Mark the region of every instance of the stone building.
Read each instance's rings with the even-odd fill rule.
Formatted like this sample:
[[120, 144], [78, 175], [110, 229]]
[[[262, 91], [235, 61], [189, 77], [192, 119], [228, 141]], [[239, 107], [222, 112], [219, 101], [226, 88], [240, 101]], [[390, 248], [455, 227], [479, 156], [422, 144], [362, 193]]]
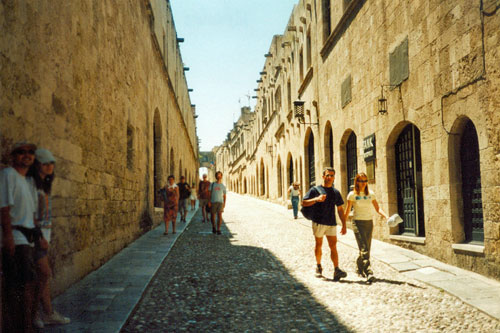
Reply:
[[20, 1], [1, 1], [0, 6], [0, 144], [3, 166], [8, 163], [8, 153], [13, 142], [26, 139], [52, 151], [57, 159], [53, 198], [53, 236], [50, 258], [54, 271], [53, 290], [58, 293], [100, 266], [109, 258], [160, 221], [162, 204], [155, 193], [166, 181], [168, 174], [185, 175], [189, 183], [198, 179], [198, 144], [195, 121], [195, 109], [190, 100], [179, 44], [183, 39], [177, 36], [169, 2], [164, 0], [117, 1], [51, 1], [24, 0]]
[[500, 122], [500, 0], [413, 1], [357, 0], [300, 0], [293, 10], [283, 34], [274, 36], [258, 80], [255, 119], [249, 130], [234, 127], [230, 135], [236, 138], [242, 130], [249, 139], [241, 151], [233, 148], [237, 141], [229, 140], [217, 152], [217, 167], [230, 177], [226, 181], [231, 190], [286, 204], [286, 188], [293, 181], [299, 181], [304, 189], [321, 182], [322, 168], [332, 165], [336, 170], [335, 186], [346, 196], [357, 172], [368, 173], [370, 189], [374, 190], [383, 209], [391, 214], [399, 213], [405, 221], [400, 227], [388, 228], [380, 218], [375, 218], [374, 237], [412, 249], [443, 261], [489, 276], [500, 279], [500, 137], [498, 129]]

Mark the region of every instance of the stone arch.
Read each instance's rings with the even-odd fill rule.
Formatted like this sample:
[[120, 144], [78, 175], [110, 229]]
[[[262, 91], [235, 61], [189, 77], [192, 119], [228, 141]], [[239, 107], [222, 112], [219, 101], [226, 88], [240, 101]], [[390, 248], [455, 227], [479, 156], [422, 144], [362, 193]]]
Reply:
[[277, 176], [277, 194], [278, 198], [281, 198], [283, 195], [283, 187], [282, 170], [281, 159], [280, 155], [278, 155], [277, 162], [276, 166], [277, 166], [276, 170]]
[[[340, 177], [342, 193], [348, 193], [350, 190], [350, 185], [352, 185], [354, 178], [357, 172], [357, 138], [355, 132], [351, 129], [347, 129], [344, 133], [341, 139], [339, 150], [341, 154]], [[352, 146], [354, 142], [354, 148]], [[348, 150], [348, 146], [350, 147]]]
[[175, 178], [175, 167], [174, 156], [174, 151], [173, 146], [170, 150], [170, 175], [174, 176]]
[[259, 195], [264, 196], [266, 193], [266, 187], [265, 170], [264, 163], [263, 159], [261, 159], [260, 166], [260, 177], [259, 182], [260, 188]]
[[454, 243], [471, 242], [484, 242], [484, 228], [483, 203], [479, 141], [477, 130], [472, 120], [466, 116], [462, 116], [455, 121], [451, 129], [452, 135], [448, 136], [448, 152], [450, 183], [450, 191], [452, 234]]
[[294, 179], [295, 174], [294, 169], [294, 163], [293, 158], [291, 153], [289, 152], [287, 156], [287, 160], [286, 164], [287, 168], [287, 179], [286, 177], [287, 182], [285, 184], [287, 188], [294, 182], [295, 178]]
[[301, 189], [305, 189], [304, 185], [303, 176], [303, 161], [302, 156], [300, 156], [299, 169], [300, 181], [300, 185]]
[[413, 123], [406, 121], [402, 121], [396, 125], [389, 135], [386, 146], [388, 197], [389, 203], [395, 203], [389, 208], [396, 210], [403, 219], [404, 222], [397, 227], [391, 230], [392, 233], [403, 233], [418, 236], [425, 236], [424, 209], [422, 178], [422, 168], [420, 140], [420, 130]]
[[266, 167], [266, 176], [265, 174], [266, 178], [266, 198], [269, 198], [269, 169], [270, 168]]
[[154, 153], [153, 158], [153, 177], [154, 187], [153, 185], [154, 193], [154, 207], [162, 207], [161, 199], [159, 194], [159, 190], [162, 186], [162, 159], [161, 161], [162, 153], [162, 127], [160, 115], [158, 109], [155, 109], [153, 124], [153, 149]]
[[334, 155], [333, 146], [333, 136], [332, 127], [330, 121], [327, 121], [324, 131], [324, 161], [325, 167], [334, 167], [334, 162], [333, 153]]
[[305, 179], [306, 179], [305, 183], [307, 187], [305, 190], [307, 190], [312, 186], [316, 185], [315, 154], [315, 148], [314, 135], [310, 127], [308, 127], [305, 134], [304, 146], [305, 166], [305, 170], [307, 171], [305, 175]]

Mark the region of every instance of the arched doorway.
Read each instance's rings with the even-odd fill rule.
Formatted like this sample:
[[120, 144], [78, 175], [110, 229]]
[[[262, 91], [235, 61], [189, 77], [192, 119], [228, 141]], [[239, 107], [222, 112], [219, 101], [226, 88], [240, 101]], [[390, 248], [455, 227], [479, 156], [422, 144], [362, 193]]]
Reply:
[[175, 171], [174, 154], [174, 150], [175, 149], [171, 148], [170, 155], [170, 175], [171, 175], [175, 177]]
[[154, 161], [153, 166], [154, 184], [153, 188], [154, 192], [154, 207], [162, 207], [162, 202], [159, 194], [159, 190], [162, 186], [161, 171], [161, 164], [162, 149], [161, 151], [162, 132], [161, 121], [158, 110], [155, 110], [153, 129]]
[[346, 146], [346, 170], [347, 180], [346, 178], [347, 190], [349, 191], [351, 190], [351, 186], [354, 185], [354, 180], [357, 173], [357, 137], [355, 133], [351, 132], [347, 141]]
[[325, 166], [329, 166], [334, 167], [333, 152], [333, 137], [332, 128], [330, 122], [328, 121], [325, 127], [324, 144], [324, 156]]
[[464, 225], [465, 241], [468, 242], [474, 241], [479, 242], [484, 242], [484, 226], [483, 221], [482, 198], [479, 148], [477, 132], [473, 123], [469, 120], [466, 124], [461, 138], [460, 151], [460, 158], [462, 174], [463, 217]]
[[264, 163], [262, 159], [261, 158], [260, 176], [260, 195], [263, 196], [266, 194], [266, 187], [265, 174]]
[[277, 190], [278, 198], [282, 197], [283, 195], [283, 187], [282, 172], [281, 159], [279, 155], [278, 154], [277, 167]]
[[306, 179], [306, 184], [308, 188], [312, 187], [316, 185], [315, 172], [315, 162], [314, 139], [314, 135], [310, 129], [306, 132], [305, 151], [305, 161], [307, 170]]
[[287, 160], [288, 161], [287, 163], [288, 169], [287, 167], [288, 177], [288, 184], [286, 184], [286, 187], [290, 186], [294, 181], [294, 165], [292, 156], [289, 152]]
[[408, 234], [416, 236], [425, 236], [424, 224], [422, 178], [422, 170], [420, 140], [420, 132], [418, 128], [412, 124], [408, 124], [402, 131], [398, 137], [395, 146], [396, 175], [398, 214], [402, 217], [404, 222], [400, 226], [400, 232], [403, 234]]

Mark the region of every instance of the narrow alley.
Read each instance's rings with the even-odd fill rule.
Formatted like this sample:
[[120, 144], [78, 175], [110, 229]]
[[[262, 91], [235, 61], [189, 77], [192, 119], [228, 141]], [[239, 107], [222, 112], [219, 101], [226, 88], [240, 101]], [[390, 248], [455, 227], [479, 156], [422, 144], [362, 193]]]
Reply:
[[[355, 259], [358, 251], [346, 240], [353, 235], [350, 230], [347, 236], [339, 236], [338, 248], [341, 266], [348, 272], [348, 277], [338, 282], [331, 281], [333, 269], [325, 243], [323, 250], [324, 278], [316, 278], [314, 272], [313, 239], [308, 221], [301, 217], [296, 221], [284, 207], [245, 196], [230, 194], [224, 216], [223, 235], [212, 235], [210, 225], [202, 222], [199, 210], [164, 262], [122, 331], [127, 332], [145, 331], [150, 332], [200, 331], [213, 332], [332, 332], [340, 331], [363, 332], [435, 332], [492, 332], [500, 329], [499, 321], [439, 289], [408, 277], [377, 259], [372, 260], [376, 281], [370, 286], [355, 274]], [[376, 253], [379, 241], [373, 244]], [[500, 289], [496, 288], [497, 298]]]

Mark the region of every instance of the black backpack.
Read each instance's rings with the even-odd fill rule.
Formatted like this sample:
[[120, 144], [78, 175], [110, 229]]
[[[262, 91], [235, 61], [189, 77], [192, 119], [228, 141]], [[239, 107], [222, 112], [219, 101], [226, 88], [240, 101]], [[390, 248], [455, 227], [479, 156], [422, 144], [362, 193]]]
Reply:
[[[301, 212], [304, 217], [309, 220], [313, 220], [315, 213], [315, 208], [316, 204], [309, 206], [306, 207], [304, 206], [301, 207]], [[319, 195], [326, 194], [326, 193], [323, 188], [319, 186], [315, 186], [316, 191], [319, 192]], [[308, 198], [311, 199], [313, 198]]]

